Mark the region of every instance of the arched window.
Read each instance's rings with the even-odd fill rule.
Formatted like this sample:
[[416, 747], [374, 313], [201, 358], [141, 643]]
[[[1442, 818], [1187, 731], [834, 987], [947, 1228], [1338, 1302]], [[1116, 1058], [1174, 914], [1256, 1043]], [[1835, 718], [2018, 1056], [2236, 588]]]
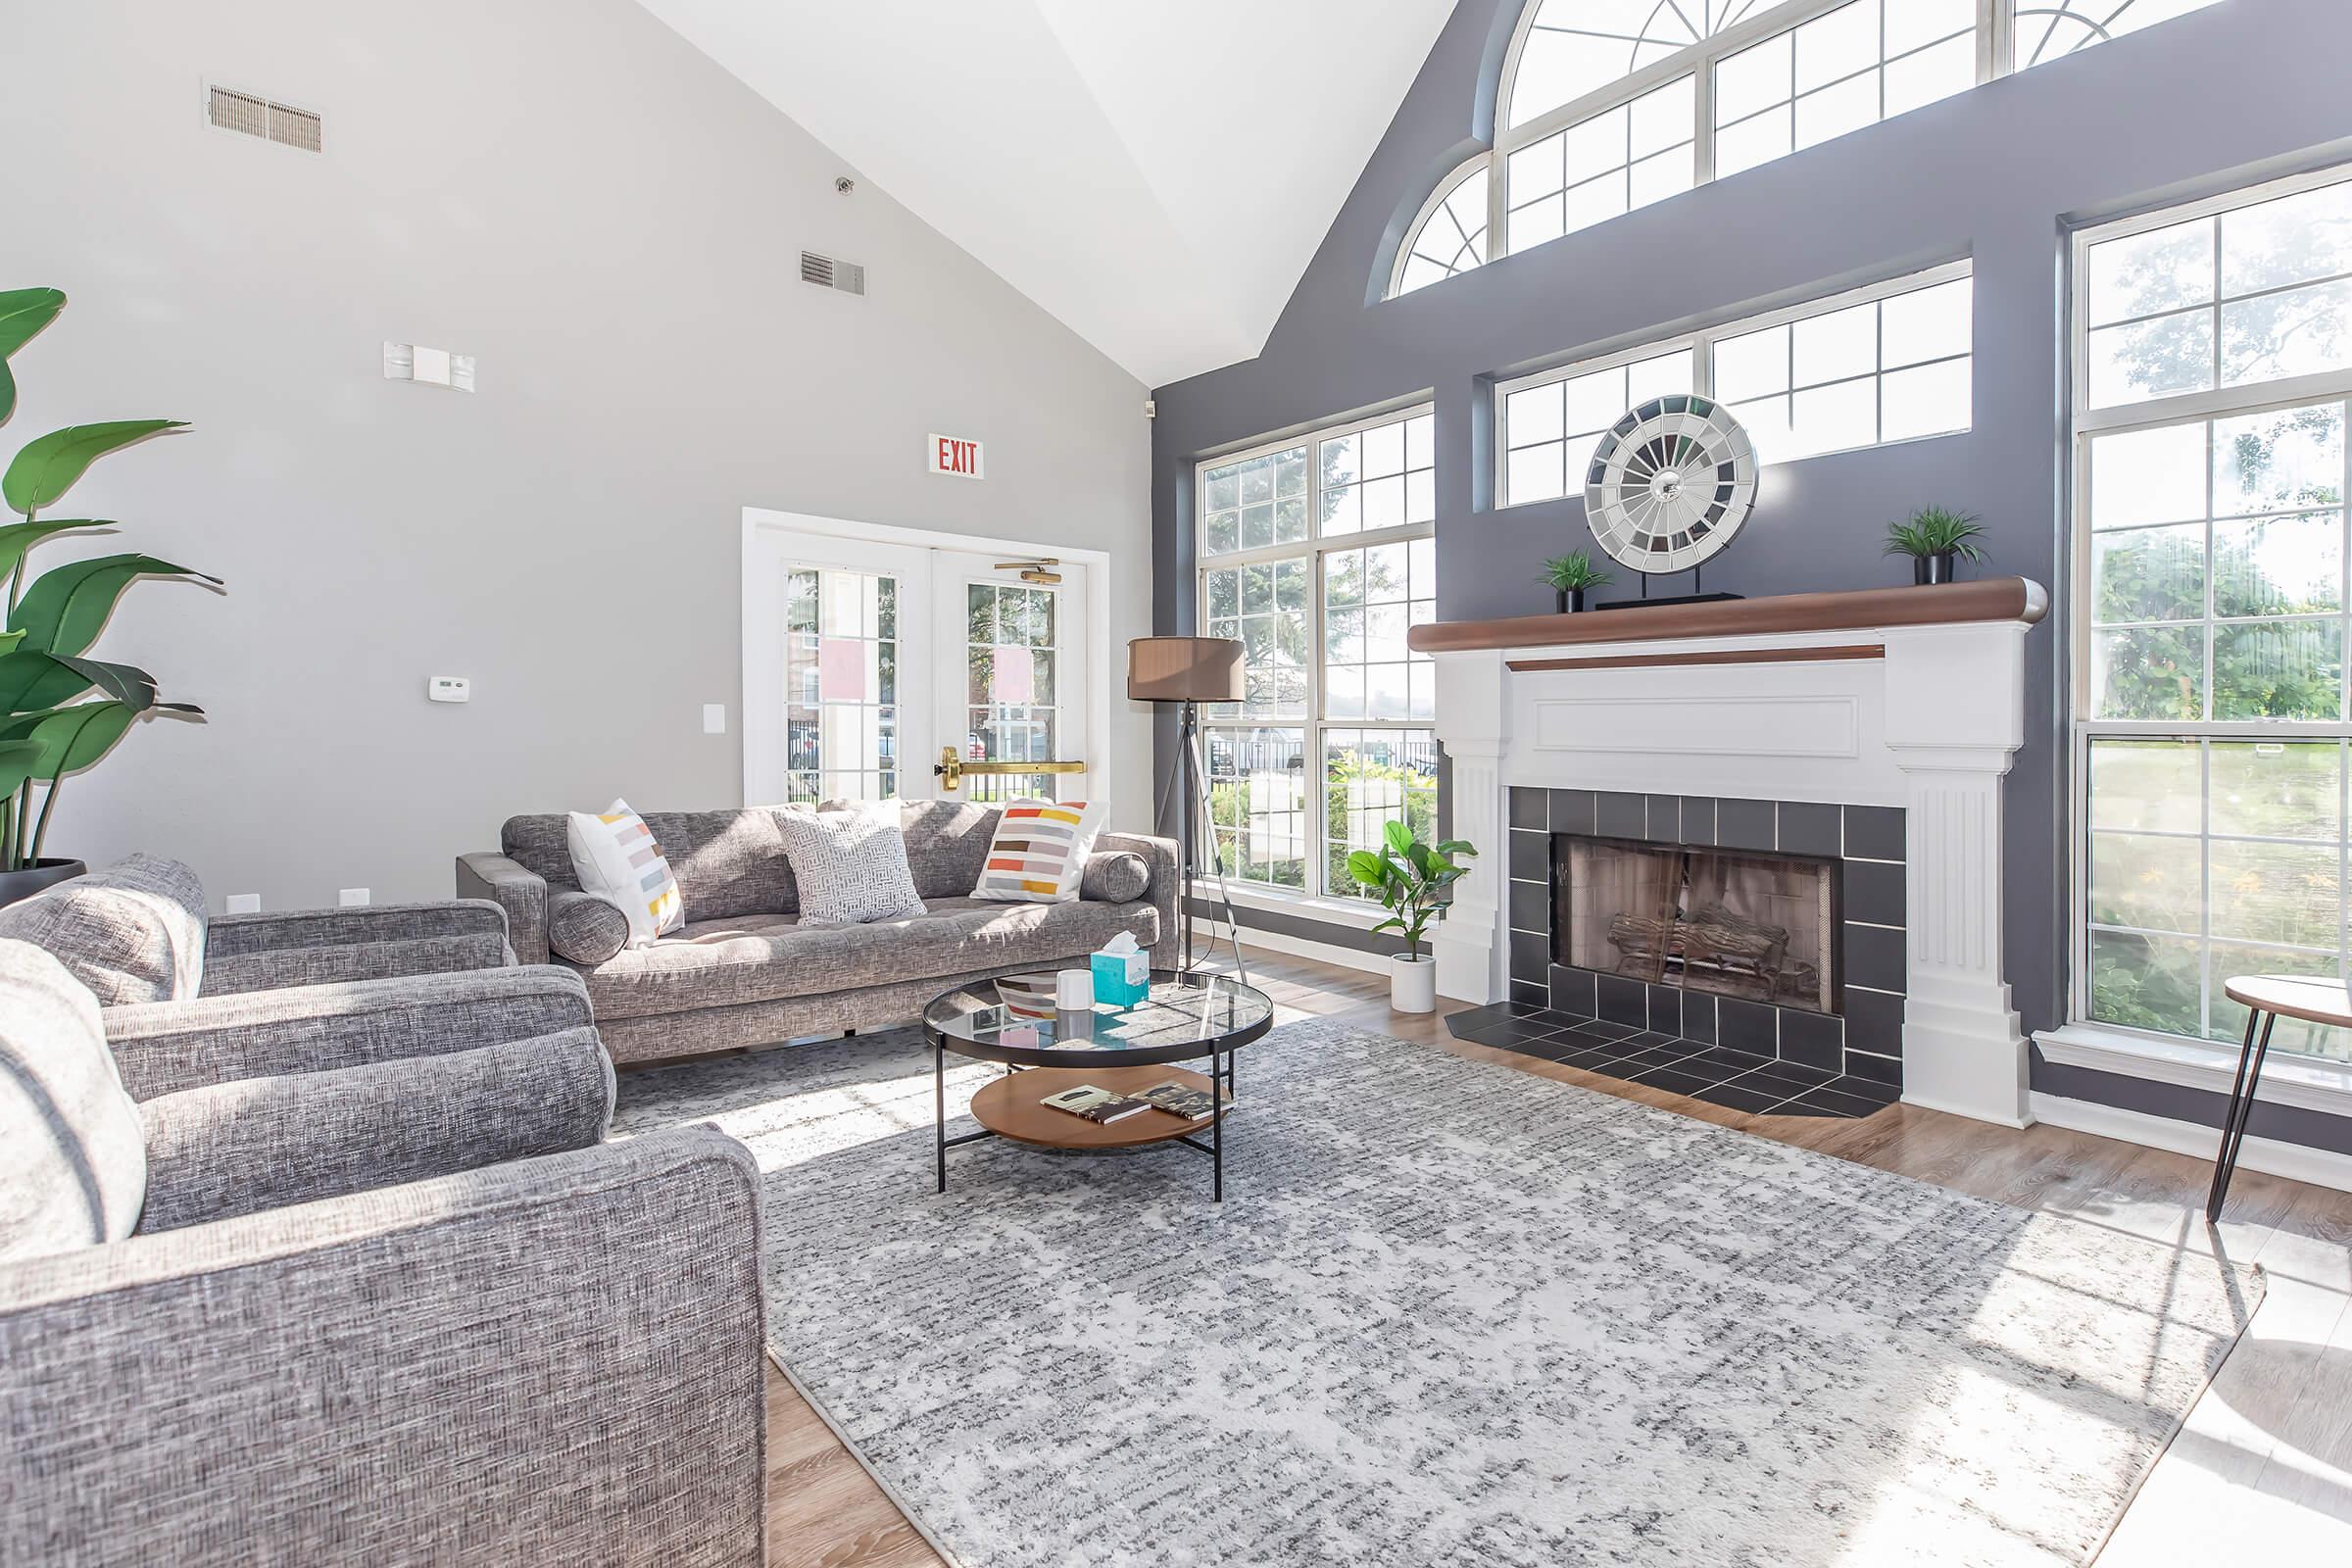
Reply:
[[1402, 294], [1479, 267], [1488, 259], [1489, 167], [1487, 155], [1479, 155], [1446, 177], [1418, 216], [1399, 254], [1390, 294]]
[[[1876, 123], [2009, 74], [2218, 3], [2214, 0], [1528, 0], [1503, 62], [1493, 153], [1446, 175], [1411, 231], [1389, 289], [1399, 293]], [[1474, 212], [1473, 192], [1485, 196], [1484, 220]]]

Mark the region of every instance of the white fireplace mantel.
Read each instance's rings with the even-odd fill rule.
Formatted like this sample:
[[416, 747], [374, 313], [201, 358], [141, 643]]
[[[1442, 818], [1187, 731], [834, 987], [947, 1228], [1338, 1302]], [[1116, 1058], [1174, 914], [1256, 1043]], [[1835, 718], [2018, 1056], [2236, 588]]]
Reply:
[[2024, 644], [2048, 604], [2040, 586], [2016, 578], [1928, 588], [1814, 595], [1422, 626], [1412, 641], [1436, 660], [1436, 728], [1452, 767], [1453, 834], [1487, 852], [1455, 889], [1454, 906], [1433, 939], [1441, 994], [1479, 1004], [1507, 993], [1506, 790], [1519, 786], [1900, 807], [1906, 810], [1908, 964], [1903, 1035], [1905, 1102], [2015, 1127], [2029, 1125], [2028, 1050], [2002, 970], [2002, 780], [2024, 739]]

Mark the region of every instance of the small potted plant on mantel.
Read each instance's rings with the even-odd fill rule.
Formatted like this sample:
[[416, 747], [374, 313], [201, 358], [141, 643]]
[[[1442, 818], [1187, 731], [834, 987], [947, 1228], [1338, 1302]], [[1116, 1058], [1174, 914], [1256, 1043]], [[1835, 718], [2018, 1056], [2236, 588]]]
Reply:
[[1985, 536], [1984, 527], [1973, 515], [1932, 505], [1915, 511], [1908, 519], [1888, 524], [1886, 553], [1913, 558], [1915, 585], [1953, 583], [1959, 559], [1980, 562], [1984, 558], [1976, 541]]
[[1584, 611], [1586, 591], [1611, 583], [1612, 576], [1595, 568], [1587, 551], [1577, 551], [1548, 560], [1544, 564], [1544, 578], [1555, 588], [1556, 612], [1565, 613]]
[[1371, 890], [1392, 915], [1372, 929], [1401, 933], [1407, 952], [1390, 956], [1393, 1010], [1422, 1014], [1435, 1010], [1435, 959], [1421, 952], [1428, 923], [1444, 911], [1443, 892], [1469, 869], [1452, 863], [1454, 856], [1476, 857], [1477, 851], [1464, 840], [1446, 840], [1433, 847], [1418, 841], [1401, 822], [1391, 820], [1383, 828], [1384, 843], [1380, 851], [1357, 850], [1348, 855], [1347, 868], [1355, 881]]

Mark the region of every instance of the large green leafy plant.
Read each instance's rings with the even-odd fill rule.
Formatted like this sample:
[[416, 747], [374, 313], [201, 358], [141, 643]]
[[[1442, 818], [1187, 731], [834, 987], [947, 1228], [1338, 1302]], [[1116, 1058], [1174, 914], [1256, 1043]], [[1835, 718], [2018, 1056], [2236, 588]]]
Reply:
[[1391, 820], [1384, 825], [1384, 844], [1378, 852], [1359, 850], [1348, 856], [1348, 870], [1354, 880], [1373, 892], [1392, 916], [1373, 929], [1399, 931], [1406, 941], [1408, 956], [1418, 958], [1428, 923], [1443, 910], [1445, 890], [1469, 870], [1452, 862], [1455, 856], [1476, 857], [1477, 851], [1464, 840], [1446, 840], [1433, 847], [1418, 840], [1401, 822]]
[[[0, 499], [24, 520], [0, 525], [0, 575], [7, 577], [5, 630], [0, 630], [0, 871], [24, 869], [37, 861], [64, 780], [101, 760], [139, 718], [159, 712], [201, 715], [193, 706], [159, 701], [155, 678], [140, 668], [86, 657], [127, 586], [145, 576], [219, 582], [218, 578], [144, 554], [122, 554], [72, 562], [27, 582], [27, 553], [51, 535], [113, 527], [111, 519], [42, 517], [101, 457], [184, 423], [166, 419], [133, 419], [73, 426], [38, 437], [21, 449], [0, 477]], [[0, 423], [14, 415], [17, 388], [9, 359], [55, 318], [67, 300], [55, 289], [0, 290]]]

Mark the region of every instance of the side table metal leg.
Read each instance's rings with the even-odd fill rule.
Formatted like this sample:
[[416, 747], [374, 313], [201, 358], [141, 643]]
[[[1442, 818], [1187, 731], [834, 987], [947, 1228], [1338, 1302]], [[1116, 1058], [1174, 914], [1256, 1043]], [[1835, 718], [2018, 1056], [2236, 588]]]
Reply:
[[[2261, 1070], [2271, 1040], [2277, 1014], [2250, 1009], [2244, 1042], [2224, 1125], [2207, 1210], [2208, 1221], [2218, 1222], [2233, 1173], [2255, 1100]], [[2256, 1025], [2261, 1024], [2258, 1039]]]
[[945, 1046], [934, 1041], [935, 1092], [935, 1150], [937, 1192], [944, 1195], [947, 1183], [947, 1148], [945, 1128], [944, 1068]]

